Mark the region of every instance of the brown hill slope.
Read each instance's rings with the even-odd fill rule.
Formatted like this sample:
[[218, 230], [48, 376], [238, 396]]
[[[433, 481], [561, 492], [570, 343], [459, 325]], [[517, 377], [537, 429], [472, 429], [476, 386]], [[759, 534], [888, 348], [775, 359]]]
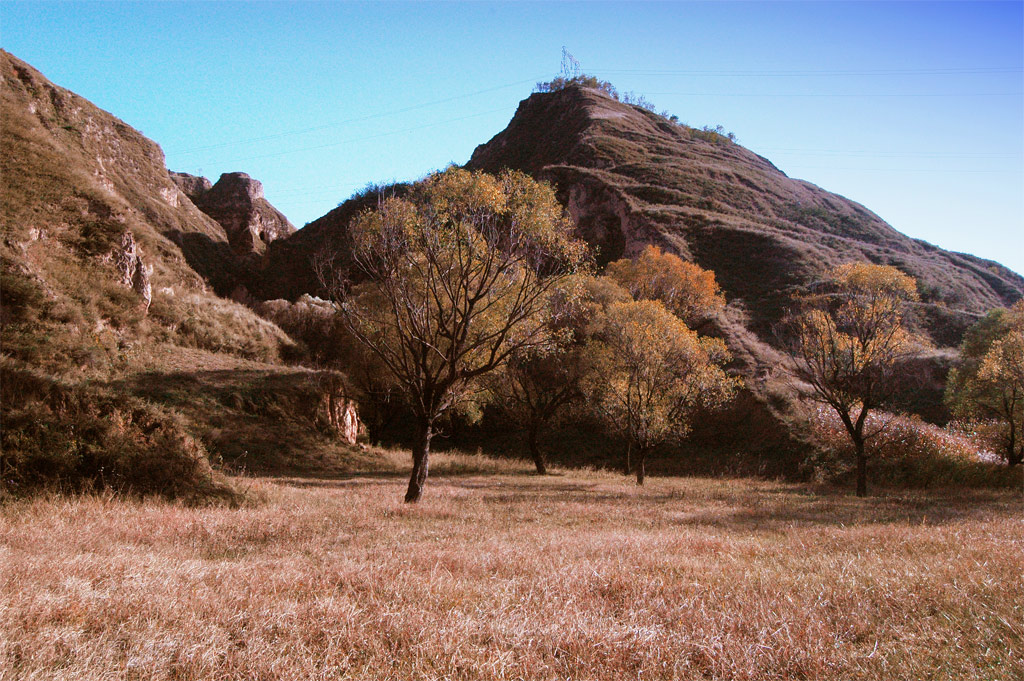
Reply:
[[199, 210], [169, 177], [160, 147], [131, 127], [82, 98], [49, 82], [39, 71], [0, 50], [0, 365], [4, 429], [0, 430], [0, 494], [60, 480], [62, 485], [87, 487], [99, 480], [118, 480], [138, 491], [184, 494], [172, 474], [145, 483], [111, 469], [135, 470], [140, 465], [171, 472], [180, 463], [200, 478], [211, 470], [205, 458], [263, 470], [334, 469], [346, 453], [323, 416], [320, 400], [331, 387], [317, 372], [284, 364], [296, 345], [275, 325], [214, 292], [235, 286], [240, 266], [222, 226]]
[[716, 133], [684, 127], [642, 108], [618, 102], [600, 91], [573, 86], [552, 93], [537, 93], [522, 102], [508, 127], [475, 151], [467, 167], [494, 172], [508, 166], [554, 182], [585, 237], [598, 248], [600, 262], [636, 254], [644, 245], [652, 242], [714, 271], [731, 301], [741, 300], [755, 329], [764, 336], [793, 289], [810, 283], [830, 266], [855, 259], [894, 265], [918, 279], [927, 326], [940, 345], [954, 344], [973, 316], [995, 306], [1007, 305], [1024, 295], [1024, 278], [993, 262], [947, 251], [903, 235], [861, 205], [806, 182], [790, 178], [765, 159]]
[[[279, 330], [239, 306], [217, 298], [207, 287], [228, 288], [237, 276], [237, 265], [222, 227], [197, 209], [170, 178], [159, 146], [132, 128], [73, 93], [51, 83], [34, 68], [0, 50], [0, 105], [3, 119], [0, 227], [4, 280], [5, 352], [14, 352], [19, 346], [10, 342], [19, 329], [5, 322], [24, 313], [53, 328], [49, 339], [110, 332], [122, 345], [137, 340], [144, 331], [163, 341], [196, 346], [261, 359], [277, 357], [278, 346], [289, 342]], [[133, 274], [146, 277], [151, 289], [151, 307], [140, 292], [129, 288]], [[132, 260], [132, 269], [125, 278], [124, 261]], [[220, 331], [228, 335], [220, 339], [210, 336]]]

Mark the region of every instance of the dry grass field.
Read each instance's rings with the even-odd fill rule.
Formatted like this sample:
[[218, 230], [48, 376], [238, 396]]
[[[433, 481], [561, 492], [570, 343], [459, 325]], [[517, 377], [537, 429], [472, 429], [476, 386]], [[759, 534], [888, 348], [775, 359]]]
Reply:
[[401, 504], [405, 476], [385, 473], [332, 480], [275, 479], [249, 482], [255, 502], [245, 508], [188, 507], [161, 501], [136, 502], [98, 497], [35, 499], [0, 507], [0, 679], [1024, 679], [1024, 517], [1020, 492], [893, 494], [859, 500], [843, 493], [769, 482], [655, 478], [642, 490], [615, 473], [566, 472], [543, 478], [529, 475], [526, 465], [440, 454], [423, 501], [414, 507]]

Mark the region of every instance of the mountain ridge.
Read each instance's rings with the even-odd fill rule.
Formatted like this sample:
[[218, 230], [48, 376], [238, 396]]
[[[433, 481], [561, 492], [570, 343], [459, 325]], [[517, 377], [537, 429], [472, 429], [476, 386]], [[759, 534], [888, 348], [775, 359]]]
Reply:
[[802, 180], [790, 178], [767, 159], [714, 132], [685, 127], [641, 107], [620, 102], [596, 89], [572, 86], [550, 93], [535, 93], [523, 101], [507, 127], [475, 150], [466, 167], [493, 172], [505, 167], [521, 170], [553, 182], [586, 238], [604, 249], [602, 261], [633, 255], [645, 244], [654, 243], [715, 272], [728, 297], [744, 299], [763, 335], [779, 315], [789, 293], [814, 281], [830, 266], [857, 259], [896, 266], [918, 279], [932, 337], [946, 345], [954, 345], [970, 319], [992, 307], [1007, 305], [1024, 295], [1024, 278], [997, 263], [966, 254], [954, 253], [901, 234], [864, 206]]

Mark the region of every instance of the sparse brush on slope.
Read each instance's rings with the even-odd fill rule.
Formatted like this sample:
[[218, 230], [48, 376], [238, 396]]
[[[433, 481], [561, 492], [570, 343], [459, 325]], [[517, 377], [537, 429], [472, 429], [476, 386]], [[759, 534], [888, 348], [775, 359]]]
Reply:
[[0, 361], [0, 399], [4, 406], [0, 476], [0, 497], [46, 490], [77, 492], [108, 490], [140, 496], [155, 495], [192, 501], [214, 497], [231, 502], [238, 494], [213, 472], [204, 447], [187, 433], [183, 419], [177, 414], [121, 393], [97, 387], [69, 385], [6, 359]]

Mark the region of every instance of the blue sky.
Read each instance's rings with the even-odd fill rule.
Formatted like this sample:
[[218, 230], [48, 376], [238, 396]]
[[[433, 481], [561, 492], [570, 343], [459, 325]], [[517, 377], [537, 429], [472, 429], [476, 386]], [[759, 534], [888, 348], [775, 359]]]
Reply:
[[904, 233], [952, 249], [992, 258], [1024, 273], [1024, 12], [1022, 3], [631, 3], [84, 3], [3, 2], [0, 6], [0, 44], [57, 83], [90, 99], [162, 144], [170, 168], [217, 179], [221, 172], [244, 171], [264, 182], [267, 197], [299, 227], [323, 214], [369, 182], [412, 179], [452, 162], [465, 163], [475, 147], [504, 128], [535, 82], [557, 76], [564, 44], [585, 70], [639, 95], [695, 126], [720, 124], [787, 173], [862, 203]]

